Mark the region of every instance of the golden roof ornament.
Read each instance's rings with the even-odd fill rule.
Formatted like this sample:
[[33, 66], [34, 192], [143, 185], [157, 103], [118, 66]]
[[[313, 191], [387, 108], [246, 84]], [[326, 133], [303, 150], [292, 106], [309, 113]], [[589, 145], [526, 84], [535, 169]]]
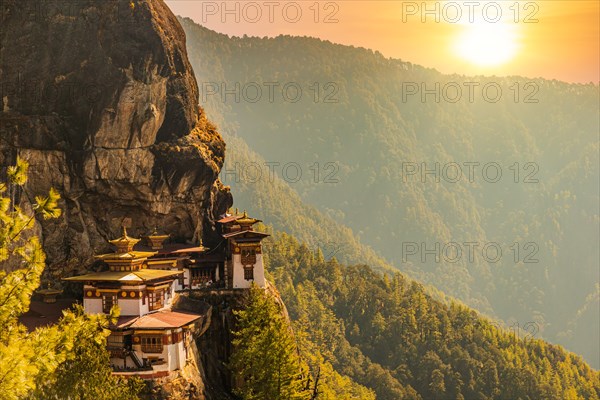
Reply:
[[125, 226], [123, 226], [123, 231], [122, 236], [117, 239], [110, 240], [109, 242], [117, 247], [117, 253], [126, 253], [132, 251], [134, 246], [140, 241], [140, 239], [136, 239], [128, 236], [127, 231]]
[[163, 242], [171, 236], [167, 235], [159, 235], [157, 227], [155, 227], [152, 233], [146, 237], [146, 241], [148, 245], [149, 246], [154, 250], [158, 250], [163, 248]]
[[252, 225], [260, 221], [256, 219], [249, 217], [245, 209], [242, 216], [242, 217], [238, 219], [237, 220], [236, 222], [242, 225]]
[[160, 239], [164, 240], [170, 237], [170, 235], [166, 234], [163, 235], [158, 233], [157, 227], [156, 229], [155, 227], [153, 231], [150, 235], [146, 236], [149, 238], [153, 238]]

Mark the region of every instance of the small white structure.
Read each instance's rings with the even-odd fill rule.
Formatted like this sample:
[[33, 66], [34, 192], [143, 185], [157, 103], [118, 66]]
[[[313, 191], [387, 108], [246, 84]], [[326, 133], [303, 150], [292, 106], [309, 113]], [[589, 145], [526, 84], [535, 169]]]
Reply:
[[170, 310], [164, 310], [139, 317], [121, 317], [115, 326], [111, 328], [111, 334], [108, 338], [107, 347], [111, 354], [111, 362], [117, 373], [127, 375], [140, 375], [144, 378], [155, 378], [168, 375], [170, 371], [181, 369], [186, 365], [193, 331], [196, 323], [203, 317], [192, 313], [175, 312]]
[[241, 215], [227, 215], [218, 221], [222, 227], [223, 236], [227, 241], [227, 246], [225, 250], [225, 275], [227, 282], [227, 287], [237, 289], [248, 289], [253, 282], [262, 288], [266, 287], [266, 283], [262, 255], [262, 248], [261, 241], [270, 235], [253, 230], [253, 225], [261, 221], [253, 218], [249, 218], [246, 212]]

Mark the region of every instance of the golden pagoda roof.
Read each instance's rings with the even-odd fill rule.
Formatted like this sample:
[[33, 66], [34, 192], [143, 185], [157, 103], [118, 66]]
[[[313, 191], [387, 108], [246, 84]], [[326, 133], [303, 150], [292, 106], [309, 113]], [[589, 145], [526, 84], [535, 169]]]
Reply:
[[171, 236], [167, 234], [161, 235], [158, 233], [157, 228], [154, 228], [153, 232], [149, 235], [146, 237], [148, 238], [160, 240], [165, 240], [169, 238]]
[[66, 281], [107, 281], [130, 282], [142, 282], [157, 279], [176, 276], [183, 273], [183, 271], [157, 270], [153, 269], [142, 269], [135, 271], [121, 271], [117, 272], [109, 271], [88, 274], [66, 278], [62, 279]]
[[63, 290], [47, 288], [48, 289], [41, 289], [36, 291], [36, 293], [43, 295], [47, 295], [62, 294], [63, 292]]
[[260, 237], [262, 238], [270, 236], [270, 234], [268, 234], [248, 229], [247, 230], [243, 230], [227, 233], [222, 235], [222, 237], [227, 238], [225, 239], [229, 238], [247, 234], [249, 236]]
[[125, 245], [129, 245], [132, 247], [140, 241], [140, 239], [133, 238], [128, 236], [127, 233], [126, 228], [127, 227], [123, 226], [123, 232], [122, 236], [117, 239], [109, 240], [109, 244], [110, 243], [116, 246], [122, 245], [127, 244]]
[[254, 224], [258, 222], [262, 222], [259, 220], [254, 218], [250, 218], [247, 214], [247, 213], [244, 209], [244, 211], [241, 217], [236, 220], [237, 223], [246, 225], [247, 224]]
[[103, 260], [135, 260], [147, 258], [157, 254], [157, 252], [139, 251], [132, 251], [124, 253], [110, 253], [94, 256], [95, 258]]

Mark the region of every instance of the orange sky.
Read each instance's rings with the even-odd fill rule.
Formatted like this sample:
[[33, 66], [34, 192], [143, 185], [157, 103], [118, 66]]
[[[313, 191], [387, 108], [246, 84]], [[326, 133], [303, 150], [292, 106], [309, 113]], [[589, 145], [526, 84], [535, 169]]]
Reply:
[[[435, 68], [445, 73], [500, 75], [518, 75], [587, 83], [600, 81], [600, 0], [496, 1], [450, 1], [351, 0], [333, 1], [232, 1], [166, 0], [176, 14], [189, 17], [210, 29], [232, 35], [275, 36], [281, 34], [313, 36], [343, 44], [365, 47], [380, 51], [383, 55]], [[514, 55], [492, 66], [477, 65], [487, 53], [488, 58], [503, 55], [503, 51]], [[465, 49], [463, 53], [458, 52], [457, 47]], [[473, 47], [472, 42], [484, 47]], [[495, 46], [491, 49], [486, 43], [491, 43]]]

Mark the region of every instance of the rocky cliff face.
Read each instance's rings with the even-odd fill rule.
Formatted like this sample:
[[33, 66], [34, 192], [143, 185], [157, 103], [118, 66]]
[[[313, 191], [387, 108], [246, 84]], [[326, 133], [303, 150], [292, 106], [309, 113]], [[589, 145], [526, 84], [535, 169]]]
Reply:
[[82, 0], [77, 2], [4, 0], [1, 4], [0, 95], [0, 164], [3, 168], [12, 163], [17, 155], [30, 162], [30, 180], [21, 199], [22, 203], [53, 187], [61, 192], [63, 215], [58, 221], [39, 221], [44, 245], [53, 277], [73, 273], [89, 262], [93, 253], [107, 249], [106, 240], [118, 235], [123, 218], [131, 218], [130, 235], [143, 235], [156, 226], [182, 240], [197, 241], [201, 236], [207, 244], [217, 240], [213, 233], [215, 218], [232, 204], [231, 194], [217, 179], [224, 160], [225, 144], [198, 106], [198, 88], [185, 50], [185, 35], [177, 20], [162, 0]]

